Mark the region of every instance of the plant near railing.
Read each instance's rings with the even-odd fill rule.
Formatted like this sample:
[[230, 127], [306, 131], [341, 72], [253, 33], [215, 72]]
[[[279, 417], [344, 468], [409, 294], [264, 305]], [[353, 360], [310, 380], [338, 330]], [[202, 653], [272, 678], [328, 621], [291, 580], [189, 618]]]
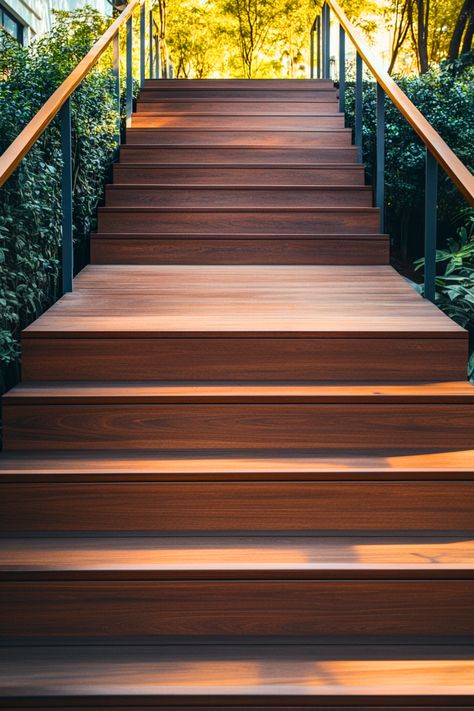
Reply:
[[[425, 165], [425, 152], [423, 144], [393, 104], [386, 101], [385, 152], [386, 230], [391, 234], [395, 249], [394, 253], [407, 265], [423, 252], [423, 228]], [[468, 168], [474, 169], [474, 65], [474, 52], [461, 58], [454, 65], [446, 63], [420, 77], [396, 77], [398, 84]], [[448, 177], [441, 172], [439, 178], [438, 207], [438, 243], [441, 248], [445, 247], [449, 238], [462, 223], [462, 209], [465, 205], [464, 199]], [[363, 157], [370, 180], [374, 175], [375, 168], [376, 118], [376, 95], [374, 82], [364, 81]], [[354, 102], [355, 88], [353, 80], [346, 84], [346, 114], [349, 127], [354, 127]]]
[[[474, 336], [474, 215], [470, 215], [467, 225], [459, 228], [456, 238], [449, 238], [445, 249], [437, 250], [436, 255], [437, 270], [436, 283], [437, 287], [435, 304], [461, 326], [465, 328]], [[415, 269], [421, 272], [424, 268], [425, 260], [421, 258], [415, 262]], [[469, 377], [474, 378], [474, 352], [469, 363]], [[414, 288], [422, 295], [424, 290], [422, 284], [414, 284]]]
[[[19, 332], [58, 297], [59, 249], [61, 234], [61, 174], [62, 164], [59, 129], [57, 119], [47, 129], [0, 191], [0, 364], [4, 379], [14, 377], [19, 349]], [[4, 33], [1, 37], [0, 70], [0, 154], [4, 151], [105, 30], [109, 21], [88, 6], [72, 12], [56, 12], [52, 30], [28, 48], [21, 47]], [[77, 251], [84, 249], [94, 221], [95, 210], [102, 196], [104, 182], [116, 144], [116, 106], [109, 59], [106, 54], [97, 67], [85, 78], [72, 97], [73, 184], [74, 239]], [[79, 254], [78, 266], [84, 261]]]

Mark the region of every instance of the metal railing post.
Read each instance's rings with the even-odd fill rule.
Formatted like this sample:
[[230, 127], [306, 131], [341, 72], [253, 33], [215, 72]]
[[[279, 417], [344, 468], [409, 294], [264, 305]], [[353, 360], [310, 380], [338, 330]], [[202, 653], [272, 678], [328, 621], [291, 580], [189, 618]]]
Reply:
[[424, 237], [425, 260], [424, 279], [424, 297], [435, 303], [436, 285], [436, 258], [437, 236], [437, 201], [438, 179], [438, 163], [426, 147], [425, 180], [425, 214]]
[[160, 53], [159, 38], [156, 34], [155, 37], [155, 75], [157, 79], [161, 79], [160, 70]]
[[116, 127], [116, 135], [117, 143], [120, 144], [121, 112], [120, 78], [120, 53], [119, 34], [118, 30], [113, 39], [113, 62], [112, 71], [114, 83], [114, 88], [116, 99], [117, 116]]
[[145, 77], [146, 47], [145, 43], [146, 35], [146, 5], [144, 1], [140, 7], [140, 87], [144, 86]]
[[339, 31], [339, 108], [340, 112], [345, 113], [345, 88], [346, 84], [345, 67], [345, 33], [344, 28], [340, 24]]
[[126, 104], [126, 124], [128, 127], [131, 123], [131, 118], [133, 107], [133, 76], [132, 53], [132, 36], [133, 32], [132, 23], [132, 16], [127, 20], [126, 29]]
[[150, 1], [149, 18], [149, 78], [152, 79], [154, 78], [154, 59], [153, 52], [154, 48], [153, 46], [154, 42], [153, 33], [153, 9]]
[[315, 24], [313, 23], [310, 33], [310, 78], [313, 79], [314, 77], [314, 40], [315, 28]]
[[72, 220], [73, 216], [72, 199], [72, 142], [71, 119], [71, 111], [70, 98], [68, 98], [59, 111], [60, 119], [61, 151], [63, 164], [61, 178], [62, 229], [61, 247], [62, 249], [62, 287], [63, 293], [71, 292], [73, 288], [73, 224]]
[[317, 48], [317, 78], [321, 78], [322, 73], [321, 69], [321, 18], [319, 15], [316, 19]]
[[380, 222], [381, 232], [384, 232], [384, 215], [385, 169], [385, 93], [382, 87], [377, 82], [376, 117], [376, 205], [380, 210]]
[[326, 36], [325, 49], [326, 55], [325, 59], [326, 69], [326, 73], [325, 78], [330, 80], [330, 8], [328, 4], [326, 4]]
[[363, 159], [363, 65], [361, 56], [357, 52], [356, 57], [356, 82], [355, 105], [355, 143], [358, 148], [358, 159], [361, 163]]

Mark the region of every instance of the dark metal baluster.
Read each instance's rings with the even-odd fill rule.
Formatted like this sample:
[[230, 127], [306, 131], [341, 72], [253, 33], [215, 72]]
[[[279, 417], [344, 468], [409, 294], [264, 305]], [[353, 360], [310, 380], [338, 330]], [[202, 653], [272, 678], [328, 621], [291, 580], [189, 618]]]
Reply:
[[345, 87], [346, 83], [345, 72], [345, 33], [344, 28], [340, 24], [339, 33], [339, 108], [340, 112], [345, 113]]
[[314, 77], [314, 41], [315, 27], [315, 23], [313, 23], [310, 33], [310, 78], [313, 79]]
[[131, 17], [127, 20], [126, 31], [126, 105], [126, 121], [128, 127], [131, 122], [131, 118], [133, 107], [133, 96], [132, 51], [132, 19]]
[[385, 93], [381, 86], [377, 83], [376, 120], [376, 205], [380, 210], [380, 228], [383, 233], [384, 230], [384, 199], [385, 185], [384, 181], [385, 165]]
[[113, 66], [112, 71], [114, 82], [114, 89], [116, 97], [117, 118], [116, 125], [116, 139], [118, 144], [120, 144], [121, 110], [120, 83], [120, 57], [119, 34], [118, 30], [113, 39]]
[[436, 284], [436, 258], [437, 236], [437, 199], [438, 177], [438, 162], [426, 148], [425, 180], [425, 237], [424, 241], [425, 253], [424, 288], [424, 296], [431, 301], [435, 302]]
[[62, 252], [62, 285], [63, 293], [71, 292], [73, 288], [73, 227], [72, 218], [73, 214], [72, 201], [72, 143], [71, 120], [71, 111], [70, 98], [68, 98], [59, 111], [60, 121], [61, 149], [63, 165], [62, 169], [61, 182], [62, 224], [62, 238], [61, 242]]
[[150, 4], [149, 17], [149, 78], [152, 79], [154, 78], [154, 65], [153, 46], [154, 42], [153, 33], [153, 9]]
[[322, 21], [323, 27], [322, 31], [323, 43], [323, 78], [328, 79], [330, 78], [330, 10], [329, 6], [326, 2], [323, 7], [322, 16]]
[[321, 78], [322, 74], [321, 59], [321, 18], [319, 15], [316, 19], [317, 46], [317, 79]]
[[357, 52], [356, 57], [356, 84], [355, 107], [355, 142], [358, 148], [358, 158], [359, 162], [363, 162], [363, 66], [361, 57]]
[[146, 55], [145, 48], [145, 39], [146, 17], [145, 13], [146, 11], [145, 3], [144, 1], [140, 8], [140, 87], [144, 87], [145, 75], [145, 59]]

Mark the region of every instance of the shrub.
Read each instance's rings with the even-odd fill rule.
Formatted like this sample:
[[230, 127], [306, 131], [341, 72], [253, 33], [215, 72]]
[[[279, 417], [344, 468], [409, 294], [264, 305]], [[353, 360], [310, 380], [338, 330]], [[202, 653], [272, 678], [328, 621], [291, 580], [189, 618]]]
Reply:
[[[392, 237], [394, 248], [406, 265], [411, 259], [421, 257], [423, 250], [425, 147], [391, 101], [387, 98], [385, 103], [386, 121], [385, 139], [386, 143], [386, 226]], [[445, 63], [420, 77], [398, 77], [397, 83], [440, 134], [457, 156], [472, 170], [474, 166], [474, 82], [474, 52], [464, 56], [454, 64]], [[438, 214], [439, 247], [445, 247], [448, 239], [464, 221], [465, 199], [440, 168]], [[375, 166], [376, 93], [374, 82], [364, 82], [364, 158], [369, 176], [373, 177]], [[347, 91], [348, 124], [354, 126], [354, 83], [350, 82]]]
[[[0, 191], [0, 366], [4, 388], [16, 378], [20, 331], [54, 301], [58, 296], [61, 225], [61, 161], [59, 128], [57, 118], [47, 129]], [[108, 22], [95, 10], [87, 6], [73, 12], [56, 12], [54, 25], [50, 32], [27, 48], [21, 47], [5, 33], [1, 35], [0, 70], [0, 152], [4, 151], [105, 30]], [[81, 256], [94, 221], [95, 210], [100, 200], [116, 141], [116, 110], [110, 63], [106, 56], [84, 80], [72, 96], [73, 186], [74, 241], [79, 264], [85, 260]]]

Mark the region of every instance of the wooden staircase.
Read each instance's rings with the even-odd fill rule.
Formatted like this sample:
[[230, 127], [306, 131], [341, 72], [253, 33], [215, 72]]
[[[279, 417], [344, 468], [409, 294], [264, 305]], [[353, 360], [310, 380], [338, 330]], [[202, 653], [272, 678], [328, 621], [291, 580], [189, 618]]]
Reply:
[[5, 451], [0, 461], [0, 578], [0, 696], [2, 708], [47, 709], [276, 709], [434, 709], [474, 709], [474, 388], [466, 382], [467, 333], [420, 296], [389, 266], [389, 238], [379, 232], [379, 216], [337, 103], [337, 92], [329, 81], [149, 81], [142, 92], [92, 239], [92, 263], [76, 277], [75, 288], [23, 333], [23, 380], [3, 401]]

